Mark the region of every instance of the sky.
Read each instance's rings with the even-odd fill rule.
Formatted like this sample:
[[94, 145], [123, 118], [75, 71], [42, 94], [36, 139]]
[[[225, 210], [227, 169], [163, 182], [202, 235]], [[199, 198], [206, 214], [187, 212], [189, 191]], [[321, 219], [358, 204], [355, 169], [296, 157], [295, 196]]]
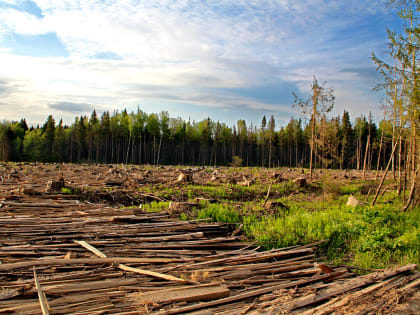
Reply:
[[301, 117], [292, 106], [294, 100], [292, 92], [304, 98], [310, 96], [310, 87], [315, 74], [320, 83], [333, 88], [336, 100], [332, 115], [342, 115], [344, 109], [350, 112], [352, 120], [371, 111], [378, 121], [382, 117], [381, 94], [371, 90], [382, 79], [370, 57], [372, 52], [381, 57], [388, 56], [386, 28], [399, 28], [399, 22], [394, 12], [387, 8], [384, 0], [98, 0], [0, 0], [0, 120], [18, 120], [25, 117], [29, 124], [43, 124], [49, 114], [70, 124], [75, 116], [89, 115], [95, 108], [99, 115], [105, 110], [122, 110], [135, 111], [139, 108], [147, 113], [168, 111], [170, 116], [199, 121], [208, 117], [232, 125], [239, 119], [245, 119], [248, 124], [260, 125], [263, 115], [275, 117], [277, 126], [285, 126], [291, 117]]

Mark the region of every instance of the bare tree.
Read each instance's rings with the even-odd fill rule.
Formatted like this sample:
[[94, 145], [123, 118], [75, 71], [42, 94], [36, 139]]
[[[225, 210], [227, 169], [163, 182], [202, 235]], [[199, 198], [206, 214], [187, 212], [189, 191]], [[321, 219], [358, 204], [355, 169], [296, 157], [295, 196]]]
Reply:
[[316, 126], [317, 117], [322, 113], [326, 113], [331, 111], [334, 105], [335, 101], [334, 90], [331, 88], [325, 86], [326, 82], [321, 85], [320, 86], [314, 74], [313, 81], [311, 86], [312, 92], [311, 98], [305, 99], [300, 98], [293, 92], [292, 94], [295, 99], [293, 106], [297, 108], [301, 113], [307, 117], [310, 116], [312, 125], [311, 131], [310, 156], [310, 179], [312, 179], [313, 159], [314, 146], [315, 142]]

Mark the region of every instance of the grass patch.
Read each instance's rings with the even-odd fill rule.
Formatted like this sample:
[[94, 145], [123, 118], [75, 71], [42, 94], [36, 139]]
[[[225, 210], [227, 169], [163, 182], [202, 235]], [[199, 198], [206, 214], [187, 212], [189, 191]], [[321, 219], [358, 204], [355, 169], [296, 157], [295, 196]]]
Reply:
[[241, 223], [241, 218], [237, 211], [236, 211], [231, 207], [227, 205], [217, 204], [208, 204], [205, 208], [201, 209], [197, 212], [197, 218], [202, 219], [211, 218], [214, 222], [236, 223]]
[[153, 201], [153, 202], [146, 204], [143, 205], [142, 208], [144, 211], [149, 212], [160, 212], [169, 208], [169, 203], [171, 202], [163, 202]]
[[[278, 248], [296, 245], [302, 245], [321, 240], [329, 239], [329, 241], [321, 245], [320, 250], [332, 264], [349, 264], [364, 268], [382, 268], [391, 265], [413, 263], [420, 263], [420, 209], [415, 209], [406, 213], [399, 212], [400, 207], [399, 203], [389, 204], [381, 204], [374, 207], [366, 206], [353, 208], [345, 206], [345, 195], [333, 202], [324, 200], [309, 202], [289, 202], [290, 210], [282, 216], [268, 215], [258, 216], [250, 211], [244, 211], [227, 204], [206, 204], [203, 209], [197, 210], [196, 219], [204, 219], [209, 218], [216, 222], [237, 223], [243, 222], [246, 235], [255, 241], [265, 249]], [[180, 219], [192, 219], [183, 214]], [[252, 207], [251, 203], [243, 206]]]
[[359, 192], [363, 186], [363, 184], [352, 183], [340, 187], [339, 189], [341, 194], [347, 195], [352, 194], [354, 195], [355, 194]]
[[73, 193], [72, 189], [67, 187], [62, 187], [61, 189], [61, 193], [64, 194], [68, 195], [72, 195]]
[[364, 207], [351, 208], [341, 205], [318, 204], [316, 212], [295, 204], [288, 215], [282, 218], [268, 217], [256, 218], [251, 216], [244, 218], [245, 228], [247, 235], [253, 238], [267, 249], [271, 248], [302, 244], [306, 244], [323, 239], [330, 239], [321, 248], [325, 253], [330, 261], [334, 263], [351, 263], [363, 268], [382, 268], [389, 265], [420, 262], [420, 209], [415, 209], [408, 213], [401, 213], [396, 205], [384, 205], [372, 207], [368, 206]]

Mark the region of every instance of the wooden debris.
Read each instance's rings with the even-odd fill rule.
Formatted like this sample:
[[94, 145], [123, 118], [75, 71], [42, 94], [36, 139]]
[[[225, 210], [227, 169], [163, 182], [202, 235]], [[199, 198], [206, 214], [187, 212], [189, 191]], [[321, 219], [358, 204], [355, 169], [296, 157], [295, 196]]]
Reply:
[[278, 209], [282, 209], [288, 211], [289, 209], [289, 207], [280, 201], [269, 201], [265, 203], [265, 207], [267, 210], [271, 210], [274, 211]]
[[169, 289], [159, 290], [143, 293], [135, 293], [130, 295], [128, 299], [131, 299], [137, 303], [141, 304], [153, 302], [151, 303], [169, 303], [185, 301], [185, 302], [200, 301], [215, 300], [227, 297], [230, 295], [230, 291], [227, 287], [216, 284], [208, 284], [206, 285], [194, 286], [177, 288]]
[[134, 258], [117, 257], [113, 258], [96, 258], [88, 259], [90, 258], [70, 259], [51, 259], [28, 261], [20, 262], [4, 264], [0, 264], [0, 271], [9, 271], [21, 268], [25, 268], [33, 266], [52, 266], [57, 265], [61, 266], [68, 265], [97, 265], [107, 263], [160, 263], [179, 262], [179, 259], [150, 258]]
[[244, 176], [242, 177], [242, 181], [237, 181], [237, 184], [241, 186], [245, 186], [249, 187], [250, 185], [255, 183], [255, 179], [249, 179]]
[[184, 171], [180, 173], [177, 179], [177, 182], [182, 183], [182, 182], [187, 183], [192, 183], [193, 181], [193, 174], [190, 172]]
[[182, 212], [188, 215], [192, 215], [193, 213], [193, 208], [197, 208], [200, 207], [199, 203], [189, 202], [170, 202], [168, 209], [168, 213], [172, 216], [175, 215], [179, 216]]
[[[208, 222], [204, 220], [180, 221], [170, 215], [181, 208], [186, 211], [202, 201], [212, 202], [211, 195], [204, 194], [193, 203], [185, 195], [177, 198], [139, 190], [144, 184], [176, 186], [174, 169], [166, 168], [148, 170], [149, 166], [135, 167], [60, 164], [59, 166], [38, 163], [25, 165], [26, 173], [14, 166], [1, 174], [0, 189], [0, 314], [40, 314], [40, 298], [47, 296], [51, 314], [171, 314], [193, 312], [197, 314], [261, 314], [315, 311], [313, 314], [366, 312], [393, 313], [401, 301], [418, 291], [420, 276], [413, 265], [357, 277], [345, 267], [334, 267], [315, 261], [316, 246], [326, 240], [312, 244], [263, 251], [254, 244], [245, 242], [240, 229], [233, 225]], [[57, 177], [58, 171], [77, 195], [61, 194], [61, 189], [44, 191], [49, 179]], [[173, 201], [168, 212], [153, 213], [143, 212], [139, 205], [156, 200]], [[212, 174], [207, 167], [182, 170], [195, 176], [195, 183], [207, 184]], [[216, 178], [225, 184], [230, 177], [232, 185], [244, 179], [241, 172], [229, 173], [217, 171]], [[281, 197], [276, 190], [267, 193], [265, 207], [276, 209], [283, 206], [273, 202]], [[267, 169], [254, 177], [263, 183], [276, 182], [276, 177], [268, 179], [272, 171]], [[288, 180], [296, 176], [296, 172], [285, 172], [281, 177]], [[122, 207], [112, 205], [137, 205], [137, 207]], [[111, 182], [123, 184], [109, 186]], [[35, 265], [36, 275], [32, 272]]]
[[42, 289], [37, 277], [36, 270], [36, 269], [34, 266], [33, 269], [34, 279], [38, 296], [42, 312], [43, 315], [49, 315], [49, 307], [45, 294]]
[[[184, 283], [186, 282], [186, 280], [169, 275], [142, 269], [130, 267], [123, 264], [119, 264], [118, 267], [123, 270], [151, 276], [164, 279], [170, 281], [178, 281]], [[82, 246], [92, 252], [96, 255], [101, 258], [106, 258], [107, 256], [103, 253], [91, 245], [84, 241], [74, 241], [78, 244]]]
[[293, 182], [300, 188], [302, 188], [306, 186], [307, 182], [305, 177], [300, 177], [293, 180]]
[[52, 180], [47, 183], [45, 190], [46, 192], [51, 191], [58, 191], [62, 190], [60, 189], [65, 187], [65, 182], [63, 176], [61, 176], [56, 180]]

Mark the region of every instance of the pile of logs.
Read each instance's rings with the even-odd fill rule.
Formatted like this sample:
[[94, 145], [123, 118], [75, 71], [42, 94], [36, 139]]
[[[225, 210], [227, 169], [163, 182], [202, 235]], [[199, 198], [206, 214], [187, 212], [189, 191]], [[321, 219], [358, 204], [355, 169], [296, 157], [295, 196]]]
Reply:
[[[215, 314], [289, 312], [328, 302], [323, 306], [317, 306], [316, 311], [332, 310], [351, 306], [352, 296], [360, 298], [377, 293], [390, 286], [402, 293], [418, 286], [419, 274], [406, 275], [417, 267], [413, 265], [365, 276], [356, 277], [345, 268], [322, 268], [315, 262], [314, 249], [316, 244], [263, 251], [237, 236], [231, 236], [233, 230], [229, 225], [199, 221], [179, 221], [169, 218], [168, 213], [148, 213], [135, 209], [118, 209], [99, 204], [86, 204], [73, 200], [47, 199], [41, 196], [27, 196], [17, 200], [1, 202], [0, 227], [0, 313], [40, 314], [44, 303], [45, 312], [57, 314], [106, 314], [110, 313], [127, 314], [174, 314], [205, 310]], [[350, 292], [344, 300], [335, 298]]]
[[[315, 255], [317, 243], [265, 251], [239, 235], [237, 226], [200, 220], [180, 221], [171, 217], [170, 213], [186, 204], [172, 204], [168, 212], [144, 212], [139, 208], [118, 208], [76, 200], [76, 196], [62, 194], [58, 191], [43, 191], [49, 175], [41, 184], [30, 174], [24, 175], [20, 170], [17, 177], [8, 177], [0, 183], [0, 314], [186, 314], [263, 314], [296, 313], [318, 314], [364, 312], [393, 313], [398, 304], [417, 290], [420, 284], [420, 274], [413, 265], [380, 271], [366, 275], [356, 276], [346, 267], [327, 266], [318, 261]], [[77, 171], [71, 177], [68, 171], [64, 171], [65, 186], [75, 187]], [[94, 183], [92, 177], [82, 177], [78, 180]], [[124, 183], [124, 171], [112, 172], [121, 175]]]

